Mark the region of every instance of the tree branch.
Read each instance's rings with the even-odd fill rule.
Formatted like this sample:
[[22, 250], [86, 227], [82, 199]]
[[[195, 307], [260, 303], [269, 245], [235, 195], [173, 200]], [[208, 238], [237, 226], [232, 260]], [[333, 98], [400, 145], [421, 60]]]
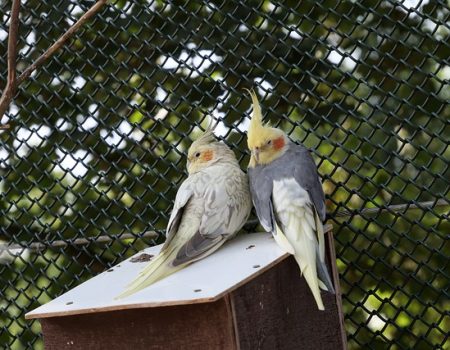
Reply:
[[[7, 59], [8, 63], [8, 67], [7, 82], [1, 97], [0, 100], [0, 118], [2, 117], [8, 108], [15, 93], [17, 85], [16, 84], [16, 66], [17, 46], [17, 42], [19, 23], [20, 0], [13, 0], [10, 18], [10, 23], [8, 39], [8, 52], [7, 50], [8, 57]], [[9, 128], [9, 125], [2, 125], [0, 128], [5, 129]]]
[[36, 61], [23, 71], [16, 81], [17, 86], [24, 82], [32, 73], [34, 71], [41, 66], [63, 46], [66, 42], [69, 39], [79, 30], [81, 26], [92, 17], [106, 4], [107, 0], [99, 0], [84, 14], [80, 17], [78, 21], [69, 28], [59, 39], [40, 56], [36, 60]]
[[[11, 15], [11, 22], [9, 31], [8, 46], [8, 77], [7, 84], [0, 100], [0, 118], [4, 115], [10, 104], [15, 94], [17, 87], [30, 77], [33, 72], [40, 67], [62, 47], [78, 30], [106, 4], [107, 0], [99, 0], [84, 14], [51, 46], [28, 67], [24, 70], [20, 76], [16, 79], [16, 67], [17, 45], [17, 41], [19, 20], [20, 0], [13, 0]], [[0, 125], [0, 129], [5, 129], [9, 128], [9, 125]]]

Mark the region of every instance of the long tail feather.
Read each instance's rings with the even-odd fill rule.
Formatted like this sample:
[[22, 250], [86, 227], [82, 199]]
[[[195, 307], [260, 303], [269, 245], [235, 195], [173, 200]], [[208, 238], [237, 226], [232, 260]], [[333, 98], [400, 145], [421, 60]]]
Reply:
[[278, 225], [277, 223], [276, 226], [276, 235], [273, 236], [275, 240], [279, 247], [280, 247], [286, 252], [293, 255], [295, 254], [295, 250], [282, 231]]
[[141, 290], [166, 277], [170, 275], [183, 268], [185, 265], [173, 266], [170, 263], [172, 259], [172, 251], [169, 252], [165, 251], [161, 253], [142, 270], [138, 275], [135, 280], [130, 283], [122, 293], [114, 299], [121, 299], [129, 296]]
[[328, 272], [326, 264], [320, 260], [320, 257], [318, 253], [317, 256], [316, 262], [317, 268], [317, 272], [319, 280], [319, 284], [320, 288], [326, 291], [330, 292], [334, 294], [335, 292], [330, 276]]
[[[306, 265], [302, 271], [302, 273], [311, 291], [316, 302], [317, 306], [319, 310], [325, 310], [325, 309], [321, 296], [319, 286], [319, 281], [316, 276], [314, 272], [314, 267], [312, 266]], [[298, 264], [301, 265], [301, 261], [304, 260], [296, 255], [294, 256]]]
[[314, 215], [314, 219], [317, 237], [318, 237], [320, 262], [324, 263], [325, 261], [325, 240], [323, 224], [315, 208], [313, 208]]
[[[289, 214], [289, 226], [287, 230], [297, 232], [295, 234], [297, 243], [295, 246], [295, 254], [294, 256], [309, 287], [317, 304], [319, 310], [325, 310], [324, 305], [320, 294], [319, 281], [317, 274], [316, 259], [317, 255], [317, 244], [314, 239], [311, 239], [310, 227], [307, 219], [297, 212]], [[309, 215], [307, 212], [303, 214]]]
[[334, 293], [335, 292], [325, 261], [325, 240], [323, 224], [318, 215], [317, 211], [314, 209], [314, 217], [316, 232], [318, 239], [317, 259], [316, 260], [318, 277], [321, 283], [320, 288], [329, 292]]

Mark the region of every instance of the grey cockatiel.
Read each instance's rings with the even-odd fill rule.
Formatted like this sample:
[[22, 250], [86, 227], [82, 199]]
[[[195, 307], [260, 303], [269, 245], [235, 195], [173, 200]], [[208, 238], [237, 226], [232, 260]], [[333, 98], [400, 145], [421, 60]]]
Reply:
[[242, 227], [250, 214], [251, 202], [247, 175], [241, 170], [232, 150], [223, 143], [215, 140], [213, 133], [209, 130], [193, 142], [188, 152], [187, 168], [189, 176], [181, 185], [177, 193], [173, 210], [170, 217], [166, 232], [167, 238], [158, 256], [145, 267], [135, 279], [118, 298], [126, 297], [181, 269], [191, 263], [210, 255], [236, 234]]
[[310, 288], [320, 310], [325, 310], [319, 288], [333, 292], [334, 290], [325, 263], [325, 248], [323, 224], [326, 214], [325, 209], [324, 195], [315, 163], [305, 147], [293, 143], [282, 130], [263, 125], [260, 105], [254, 92], [252, 91], [253, 113], [248, 132], [248, 146], [251, 152], [251, 157], [248, 170], [251, 193], [258, 218], [266, 231], [271, 232], [280, 247], [294, 256], [306, 281]]

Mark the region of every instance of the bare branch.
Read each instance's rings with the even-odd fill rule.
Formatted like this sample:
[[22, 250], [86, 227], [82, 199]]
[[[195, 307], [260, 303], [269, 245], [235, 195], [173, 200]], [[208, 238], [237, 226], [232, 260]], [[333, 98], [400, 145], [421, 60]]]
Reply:
[[66, 42], [69, 39], [79, 30], [81, 26], [92, 17], [106, 4], [107, 0], [99, 0], [84, 14], [80, 17], [78, 21], [69, 28], [59, 39], [40, 56], [36, 60], [33, 64], [26, 68], [18, 78], [16, 82], [17, 86], [27, 79], [28, 79], [32, 72], [41, 66], [63, 46]]
[[[24, 70], [20, 76], [16, 79], [16, 67], [17, 45], [18, 28], [19, 20], [20, 0], [13, 0], [11, 15], [11, 22], [9, 31], [8, 46], [8, 78], [7, 83], [0, 100], [0, 118], [4, 115], [10, 104], [15, 94], [17, 87], [26, 80], [27, 80], [34, 71], [40, 67], [62, 47], [77, 31], [107, 3], [107, 0], [99, 0], [84, 14], [51, 46], [28, 67]], [[8, 129], [10, 125], [2, 125], [0, 129]]]
[[[17, 47], [17, 43], [19, 23], [20, 0], [13, 0], [10, 18], [10, 24], [8, 38], [8, 60], [8, 67], [7, 82], [0, 99], [0, 118], [2, 117], [8, 108], [15, 93], [17, 85], [16, 82], [16, 65]], [[7, 128], [6, 125], [0, 128], [2, 129]]]

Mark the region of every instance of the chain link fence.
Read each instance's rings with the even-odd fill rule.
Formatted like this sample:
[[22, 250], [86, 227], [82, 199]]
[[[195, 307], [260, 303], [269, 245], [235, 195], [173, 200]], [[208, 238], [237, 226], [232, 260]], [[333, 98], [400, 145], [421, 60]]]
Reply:
[[[0, 342], [5, 349], [43, 349], [39, 321], [24, 321], [24, 313], [57, 296], [149, 245], [160, 243], [176, 191], [185, 176], [185, 153], [191, 141], [212, 118], [219, 121], [217, 135], [232, 146], [245, 169], [248, 162], [245, 133], [249, 121], [250, 101], [243, 88], [256, 88], [267, 119], [313, 150], [327, 195], [328, 218], [334, 227], [349, 349], [449, 349], [448, 334], [450, 330], [449, 271], [449, 153], [450, 8], [448, 1], [424, 0], [299, 1], [239, 0], [198, 1], [118, 0], [109, 4], [75, 36], [73, 40], [20, 87], [10, 111], [2, 120], [12, 127], [0, 133]], [[22, 71], [94, 3], [86, 0], [26, 0], [21, 9], [18, 71]], [[0, 81], [3, 89], [6, 79], [7, 32], [11, 1], [3, 1], [0, 6]], [[257, 229], [250, 221], [247, 230]]]

